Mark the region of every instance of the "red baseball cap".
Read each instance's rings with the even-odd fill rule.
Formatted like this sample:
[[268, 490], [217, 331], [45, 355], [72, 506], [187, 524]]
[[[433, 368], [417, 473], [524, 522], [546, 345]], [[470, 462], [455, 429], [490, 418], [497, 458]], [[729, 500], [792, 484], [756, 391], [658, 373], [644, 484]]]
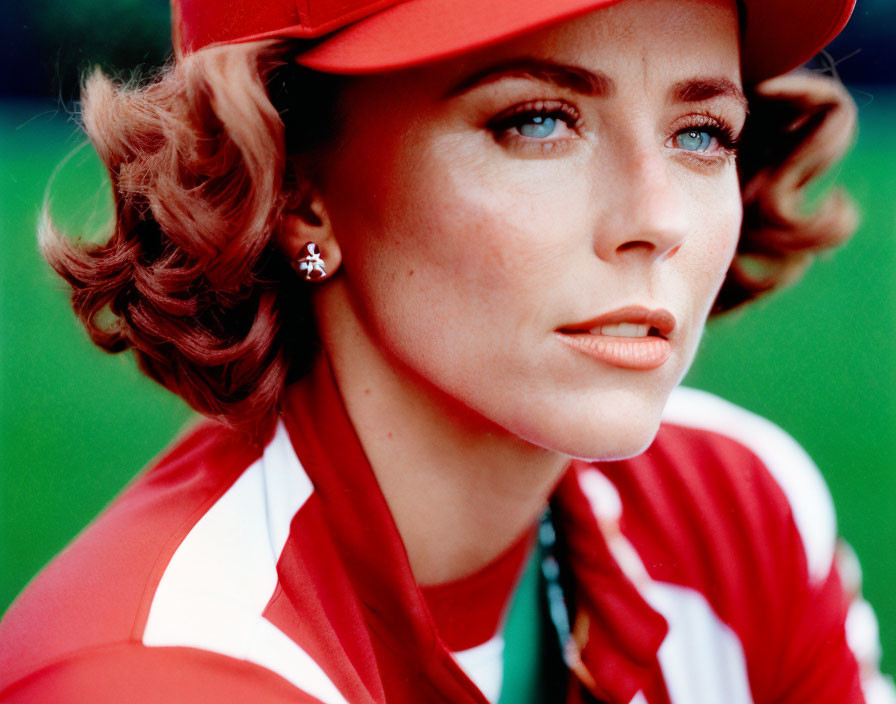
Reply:
[[[184, 55], [213, 44], [226, 44], [265, 38], [286, 37], [307, 40], [308, 49], [297, 54], [298, 63], [323, 72], [347, 74], [372, 73], [404, 68], [480, 48], [624, 0], [381, 0], [268, 0], [252, 2], [245, 0], [172, 0], [175, 50]], [[856, 0], [742, 0], [742, 48], [744, 80], [751, 82], [785, 73], [810, 59], [842, 30], [851, 14]]]

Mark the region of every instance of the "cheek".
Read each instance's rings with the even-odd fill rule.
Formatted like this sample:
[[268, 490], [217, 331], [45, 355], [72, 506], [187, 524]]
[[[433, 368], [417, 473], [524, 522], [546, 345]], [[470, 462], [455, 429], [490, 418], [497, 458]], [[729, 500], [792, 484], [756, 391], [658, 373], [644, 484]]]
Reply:
[[[503, 294], [509, 299], [526, 291], [560, 263], [572, 233], [561, 218], [570, 219], [571, 209], [584, 201], [582, 195], [570, 192], [569, 187], [545, 187], [543, 164], [538, 181], [535, 168], [512, 168], [491, 157], [488, 145], [446, 136], [421, 146], [412, 145], [401, 152], [416, 158], [393, 161], [389, 168], [380, 170], [368, 184], [359, 186], [353, 210], [354, 225], [366, 234], [355, 245], [364, 253], [366, 265], [376, 261], [375, 269], [390, 268], [408, 275], [412, 269], [417, 286], [411, 289], [417, 294], [428, 292], [437, 306], [448, 307], [451, 302], [444, 299], [444, 288], [451, 288], [454, 305], [504, 305]], [[356, 272], [362, 277], [372, 269], [367, 265]], [[394, 279], [380, 283], [391, 286]], [[363, 194], [378, 193], [379, 198]]]
[[717, 273], [717, 279], [714, 290], [718, 290], [722, 283], [729, 268], [736, 251], [741, 232], [743, 211], [739, 186], [736, 186], [724, 205], [720, 209], [720, 218], [717, 228], [720, 235], [712, 252], [713, 256], [714, 267]]
[[692, 218], [694, 230], [690, 243], [692, 256], [689, 261], [689, 266], [693, 268], [692, 283], [713, 296], [722, 283], [735, 253], [740, 233], [742, 220], [742, 204], [737, 176], [733, 173], [728, 177], [719, 183], [713, 188], [694, 200], [695, 208]]

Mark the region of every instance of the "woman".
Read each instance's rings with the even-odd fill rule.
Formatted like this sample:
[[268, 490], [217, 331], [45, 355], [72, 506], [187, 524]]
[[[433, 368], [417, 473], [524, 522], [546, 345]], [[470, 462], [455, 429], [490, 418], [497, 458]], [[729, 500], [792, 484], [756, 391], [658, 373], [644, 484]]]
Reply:
[[[185, 0], [175, 9], [177, 64], [155, 83], [126, 91], [95, 75], [86, 87], [85, 125], [112, 176], [117, 200], [116, 229], [107, 245], [73, 247], [46, 230], [43, 245], [52, 265], [73, 285], [73, 303], [97, 343], [112, 351], [134, 347], [144, 371], [220, 422], [194, 428], [37, 579], [3, 619], [0, 701], [486, 702], [514, 690], [548, 702], [863, 702], [890, 695], [874, 666], [847, 644], [846, 615], [854, 589], [835, 563], [830, 501], [811, 463], [791, 439], [764, 421], [705, 394], [675, 390], [692, 359], [709, 310], [729, 308], [790, 277], [809, 252], [845, 238], [853, 225], [848, 205], [834, 196], [811, 218], [797, 210], [805, 183], [838, 156], [853, 124], [849, 99], [824, 79], [790, 76], [764, 82], [806, 60], [843, 26], [852, 2], [641, 0], [511, 4], [424, 0], [397, 3], [227, 3]], [[503, 622], [522, 567], [533, 550], [542, 566], [548, 623], [529, 644], [544, 671], [505, 682]]]

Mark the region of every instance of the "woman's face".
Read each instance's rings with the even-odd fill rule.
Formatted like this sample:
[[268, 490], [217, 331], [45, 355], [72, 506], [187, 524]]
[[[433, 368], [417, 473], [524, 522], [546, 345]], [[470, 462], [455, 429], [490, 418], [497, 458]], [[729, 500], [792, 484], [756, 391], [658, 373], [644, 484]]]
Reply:
[[741, 224], [741, 203], [733, 146], [747, 113], [740, 85], [737, 15], [733, 0], [629, 0], [483, 51], [417, 69], [360, 79], [346, 90], [344, 143], [329, 162], [320, 193], [343, 258], [341, 272], [325, 286], [335, 286], [363, 337], [400, 380], [448, 397], [507, 431], [534, 444], [574, 456], [609, 460], [643, 451], [656, 432], [664, 403], [692, 361], [706, 318], [733, 255]]

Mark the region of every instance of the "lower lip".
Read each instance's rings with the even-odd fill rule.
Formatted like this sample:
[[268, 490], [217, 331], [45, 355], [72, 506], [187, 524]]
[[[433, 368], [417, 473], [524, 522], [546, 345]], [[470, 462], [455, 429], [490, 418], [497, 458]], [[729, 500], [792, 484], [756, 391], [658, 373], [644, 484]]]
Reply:
[[557, 333], [564, 343], [588, 356], [600, 361], [619, 368], [637, 370], [652, 370], [660, 367], [669, 359], [672, 349], [668, 340], [656, 337], [636, 338], [616, 337], [586, 333]]

